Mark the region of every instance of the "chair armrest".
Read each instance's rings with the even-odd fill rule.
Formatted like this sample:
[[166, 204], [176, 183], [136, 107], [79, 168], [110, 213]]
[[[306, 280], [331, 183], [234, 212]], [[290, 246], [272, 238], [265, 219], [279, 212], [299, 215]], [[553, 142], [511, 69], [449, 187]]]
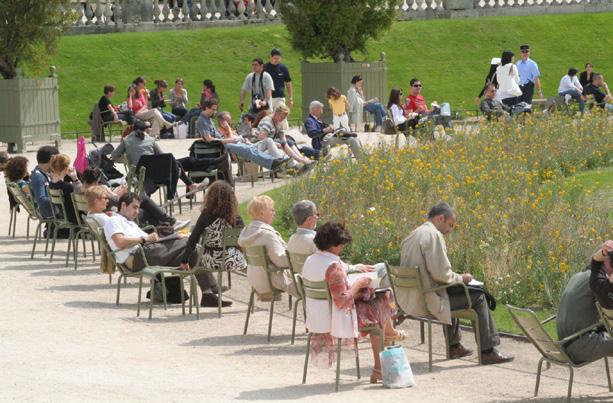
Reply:
[[138, 244], [137, 247], [138, 253], [140, 253], [143, 259], [143, 260], [145, 267], [149, 266], [149, 264], [143, 249], [142, 245]]
[[290, 270], [289, 267], [278, 267], [271, 265], [269, 265], [266, 270], [271, 273], [281, 272], [286, 270]]
[[563, 345], [568, 342], [573, 340], [601, 326], [602, 326], [602, 322], [598, 320], [598, 322], [588, 327], [578, 331], [558, 341], [558, 345]]
[[543, 325], [555, 319], [556, 319], [557, 315], [552, 315], [552, 316], [540, 322], [541, 324], [542, 325]]
[[467, 309], [472, 309], [472, 299], [471, 301], [469, 290], [467, 286], [462, 282], [451, 282], [453, 283], [446, 284], [423, 290], [424, 293], [429, 292], [433, 292], [441, 290], [444, 290], [450, 287], [458, 285], [463, 287], [467, 302]]

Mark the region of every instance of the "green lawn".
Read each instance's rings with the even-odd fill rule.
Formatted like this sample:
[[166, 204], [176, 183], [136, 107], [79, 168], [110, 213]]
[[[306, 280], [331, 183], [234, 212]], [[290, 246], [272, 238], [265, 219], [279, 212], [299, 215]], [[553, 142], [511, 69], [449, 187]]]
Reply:
[[[589, 60], [608, 77], [613, 76], [613, 13], [595, 14], [545, 15], [516, 17], [486, 17], [470, 19], [396, 22], [384, 36], [368, 45], [368, 55], [353, 55], [358, 59], [377, 60], [380, 51], [386, 52], [389, 65], [388, 76], [389, 87], [398, 86], [406, 88], [411, 77], [420, 77], [424, 83], [424, 94], [428, 100], [450, 101], [453, 108], [474, 107], [473, 100], [481, 86], [491, 58], [500, 55], [503, 49], [517, 50], [520, 43], [531, 43], [534, 58], [542, 69], [545, 94], [552, 95], [557, 92], [559, 80], [571, 65], [581, 67]], [[198, 101], [202, 80], [208, 78], [215, 82], [221, 98], [221, 107], [237, 114], [240, 88], [243, 78], [250, 70], [250, 60], [257, 55], [265, 59], [272, 46], [283, 49], [284, 61], [290, 68], [296, 89], [295, 100], [300, 100], [300, 55], [290, 48], [285, 27], [281, 25], [254, 25], [241, 27], [142, 33], [66, 36], [61, 39], [58, 54], [50, 61], [57, 66], [60, 82], [60, 105], [63, 132], [87, 131], [87, 118], [92, 106], [98, 99], [105, 84], [113, 82], [119, 89], [114, 102], [119, 103], [123, 100], [127, 86], [138, 75], [144, 75], [152, 86], [155, 79], [165, 79], [172, 83], [177, 76], [185, 78], [192, 103]], [[586, 26], [599, 28], [585, 30]]]

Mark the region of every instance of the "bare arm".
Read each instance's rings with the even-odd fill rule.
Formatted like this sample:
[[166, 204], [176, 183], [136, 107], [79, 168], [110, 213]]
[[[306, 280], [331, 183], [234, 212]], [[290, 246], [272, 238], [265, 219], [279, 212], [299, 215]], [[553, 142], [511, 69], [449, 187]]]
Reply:
[[122, 249], [126, 249], [136, 245], [138, 245], [144, 242], [149, 243], [156, 242], [159, 238], [155, 232], [145, 237], [127, 237], [120, 233], [115, 234], [111, 237], [117, 248]]

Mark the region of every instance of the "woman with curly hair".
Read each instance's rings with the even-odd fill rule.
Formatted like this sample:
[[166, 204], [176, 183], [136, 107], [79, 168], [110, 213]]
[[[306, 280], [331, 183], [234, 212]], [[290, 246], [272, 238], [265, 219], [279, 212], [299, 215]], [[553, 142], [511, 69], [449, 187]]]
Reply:
[[5, 174], [8, 180], [8, 181], [16, 183], [24, 192], [29, 193], [29, 180], [25, 180], [28, 175], [28, 159], [22, 156], [17, 156], [8, 160], [5, 169]]
[[70, 166], [71, 160], [69, 156], [65, 154], [52, 155], [50, 162], [51, 180], [49, 185], [49, 189], [57, 189], [62, 190], [64, 199], [64, 204], [66, 211], [66, 218], [72, 223], [78, 226], [78, 223], [72, 199], [71, 194], [74, 191], [80, 192], [81, 183], [77, 176], [76, 170]]
[[[202, 259], [203, 266], [216, 270], [222, 268], [227, 271], [232, 270], [245, 270], [247, 265], [244, 255], [238, 248], [228, 247], [225, 262], [223, 258], [224, 254], [223, 243], [223, 232], [225, 227], [244, 227], [243, 219], [238, 215], [238, 203], [232, 187], [225, 181], [217, 180], [207, 190], [201, 213], [185, 247], [181, 265], [182, 269], [189, 269], [189, 257], [194, 251], [196, 244], [200, 242], [201, 237], [204, 236], [204, 249]], [[200, 285], [203, 293], [201, 306], [210, 307], [216, 307], [218, 303], [217, 299]], [[222, 306], [230, 306], [230, 302], [222, 301]]]

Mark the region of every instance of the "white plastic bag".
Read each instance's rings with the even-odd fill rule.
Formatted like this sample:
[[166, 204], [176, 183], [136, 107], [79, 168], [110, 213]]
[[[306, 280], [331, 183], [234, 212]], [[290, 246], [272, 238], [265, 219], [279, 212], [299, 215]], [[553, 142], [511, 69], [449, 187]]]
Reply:
[[380, 352], [380, 356], [382, 369], [383, 386], [387, 388], [402, 388], [415, 386], [415, 380], [408, 360], [405, 352], [402, 346], [391, 346]]
[[188, 125], [186, 124], [180, 124], [174, 127], [174, 137], [177, 139], [186, 139], [188, 135]]

